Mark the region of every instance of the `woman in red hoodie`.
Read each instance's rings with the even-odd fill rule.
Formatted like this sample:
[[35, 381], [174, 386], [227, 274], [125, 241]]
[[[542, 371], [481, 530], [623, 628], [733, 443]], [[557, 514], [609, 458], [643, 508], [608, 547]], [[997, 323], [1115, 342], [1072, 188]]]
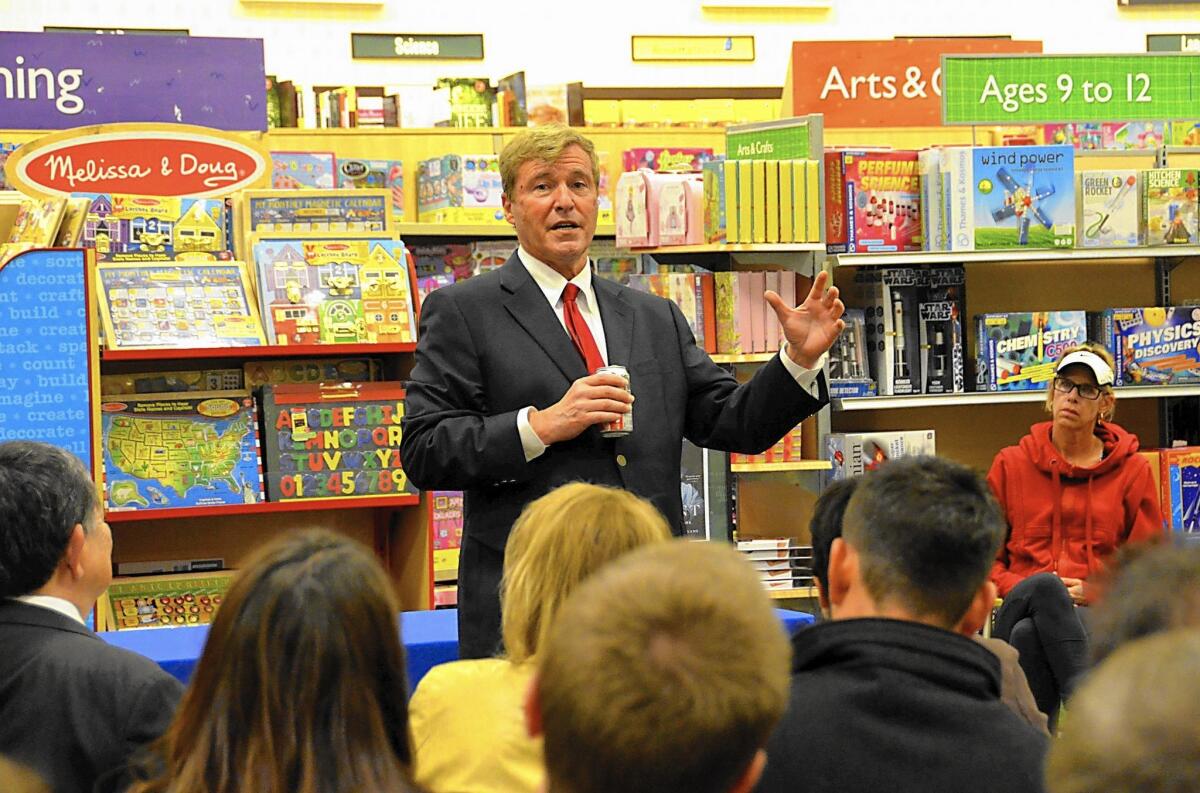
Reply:
[[1087, 581], [1123, 543], [1157, 538], [1163, 533], [1159, 501], [1148, 462], [1138, 454], [1138, 438], [1110, 421], [1115, 407], [1113, 360], [1107, 349], [1089, 343], [1068, 348], [1058, 360], [1054, 379], [1048, 388], [1046, 406], [1052, 421], [1035, 424], [1017, 446], [1004, 448], [996, 457], [987, 478], [1007, 518], [1010, 530], [990, 575], [1004, 601], [996, 617], [995, 635], [1016, 646], [1039, 707], [1053, 720], [1059, 705], [1087, 661], [1087, 636], [1073, 605], [1088, 604]]

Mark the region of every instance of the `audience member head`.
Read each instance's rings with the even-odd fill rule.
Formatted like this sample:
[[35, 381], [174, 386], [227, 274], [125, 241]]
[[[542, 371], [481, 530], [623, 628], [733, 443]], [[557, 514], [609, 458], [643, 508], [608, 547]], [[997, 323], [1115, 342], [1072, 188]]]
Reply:
[[398, 629], [398, 604], [388, 576], [368, 550], [354, 541], [328, 531], [304, 531], [284, 536], [263, 546], [245, 565], [229, 590], [212, 625], [203, 652], [171, 727], [159, 742], [164, 775], [133, 790], [178, 793], [293, 793], [380, 793], [407, 790], [411, 767], [405, 660]]
[[1200, 630], [1179, 629], [1137, 639], [1117, 648], [1084, 681], [1072, 698], [1064, 729], [1051, 748], [1047, 761], [1047, 789], [1052, 793], [1193, 793], [1200, 778]]
[[652, 504], [624, 490], [583, 483], [573, 483], [561, 487], [528, 504], [515, 523], [507, 542], [501, 591], [503, 640], [509, 661], [520, 664], [537, 654], [553, 624], [558, 610], [571, 592], [584, 580], [608, 562], [639, 546], [669, 540], [671, 535], [664, 518]]
[[1180, 627], [1200, 627], [1200, 545], [1152, 545], [1142, 544], [1131, 546], [1122, 554], [1122, 561], [1109, 578], [1102, 597], [1092, 610], [1090, 645], [1093, 663], [1099, 663], [1124, 643], [1140, 637]]
[[52, 793], [49, 785], [31, 769], [19, 763], [0, 756], [0, 791], [7, 793]]
[[111, 534], [104, 520], [96, 487], [84, 465], [77, 457], [61, 448], [38, 442], [16, 441], [0, 443], [0, 561], [0, 598], [37, 594], [56, 596], [72, 602], [84, 616], [111, 581]]
[[831, 482], [821, 493], [816, 502], [810, 524], [810, 530], [812, 546], [812, 568], [817, 587], [819, 604], [823, 615], [828, 617], [830, 606], [828, 596], [829, 589], [828, 578], [829, 554], [833, 541], [842, 535], [844, 514], [850, 499], [855, 491], [859, 478], [854, 477]]
[[641, 548], [621, 558], [584, 582], [563, 607], [539, 658], [539, 671], [530, 693], [527, 714], [531, 733], [544, 735], [548, 788], [551, 793], [607, 793], [640, 790], [662, 793], [722, 793], [751, 790], [763, 768], [767, 738], [787, 705], [791, 645], [751, 567], [729, 546], [678, 541]]
[[943, 458], [926, 456], [898, 459], [861, 478], [846, 508], [842, 537], [832, 543], [829, 564], [829, 596], [833, 618], [884, 617], [912, 620], [967, 634], [978, 631], [994, 606], [995, 590], [987, 575], [1005, 534], [1005, 523], [985, 482], [968, 468]]

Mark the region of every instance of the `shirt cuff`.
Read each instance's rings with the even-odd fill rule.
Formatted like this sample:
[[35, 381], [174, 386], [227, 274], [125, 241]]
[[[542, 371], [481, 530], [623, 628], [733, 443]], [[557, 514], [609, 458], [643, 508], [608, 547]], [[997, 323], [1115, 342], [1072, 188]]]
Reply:
[[521, 408], [517, 415], [517, 427], [521, 440], [526, 462], [529, 462], [543, 454], [547, 450], [547, 445], [543, 443], [534, 430], [529, 420], [529, 416], [532, 406]]
[[818, 360], [814, 368], [808, 369], [793, 361], [787, 353], [787, 343], [780, 348], [780, 359], [786, 369], [793, 377], [799, 386], [815, 399], [820, 399], [819, 389], [817, 385], [817, 377], [825, 366], [829, 353], [823, 353]]

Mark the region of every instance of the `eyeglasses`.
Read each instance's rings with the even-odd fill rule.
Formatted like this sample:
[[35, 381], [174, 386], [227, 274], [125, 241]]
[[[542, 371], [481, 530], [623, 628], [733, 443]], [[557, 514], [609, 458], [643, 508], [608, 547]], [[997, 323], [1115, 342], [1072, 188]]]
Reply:
[[1102, 387], [1093, 385], [1086, 383], [1077, 383], [1069, 379], [1062, 377], [1055, 377], [1053, 386], [1055, 391], [1062, 394], [1068, 394], [1073, 390], [1077, 391], [1080, 398], [1087, 400], [1093, 401], [1098, 399], [1104, 391]]

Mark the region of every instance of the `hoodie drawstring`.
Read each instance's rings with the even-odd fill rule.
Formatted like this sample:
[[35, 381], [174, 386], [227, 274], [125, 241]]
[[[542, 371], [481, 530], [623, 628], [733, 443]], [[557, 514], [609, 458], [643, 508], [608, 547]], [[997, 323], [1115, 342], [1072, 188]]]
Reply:
[[1052, 537], [1053, 571], [1057, 574], [1059, 560], [1062, 550], [1063, 539], [1062, 532], [1062, 499], [1063, 495], [1060, 472], [1057, 459], [1050, 460], [1054, 489], [1054, 501], [1052, 517]]
[[1094, 571], [1093, 508], [1092, 489], [1093, 477], [1089, 476], [1087, 479], [1087, 489], [1085, 511], [1085, 541], [1087, 561], [1087, 569], [1089, 576]]

